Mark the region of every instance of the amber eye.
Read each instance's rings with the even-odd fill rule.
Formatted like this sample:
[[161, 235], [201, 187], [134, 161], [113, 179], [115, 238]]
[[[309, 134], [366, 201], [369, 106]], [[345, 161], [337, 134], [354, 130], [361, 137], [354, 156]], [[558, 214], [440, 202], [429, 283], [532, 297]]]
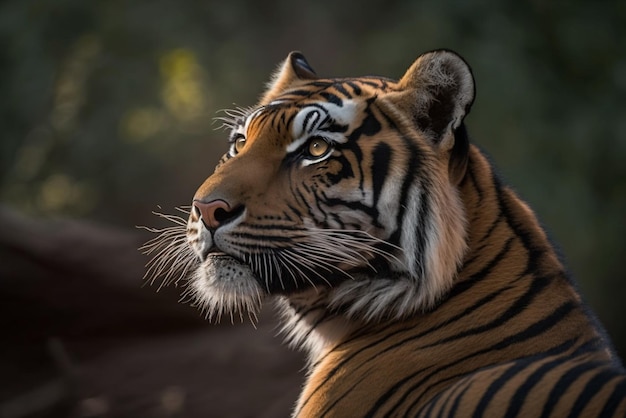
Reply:
[[322, 138], [312, 138], [309, 142], [308, 152], [310, 156], [315, 157], [320, 157], [327, 153], [330, 147], [330, 145], [327, 141]]
[[234, 148], [236, 152], [237, 153], [241, 152], [245, 146], [246, 142], [246, 138], [242, 136], [241, 136], [237, 138], [234, 143]]

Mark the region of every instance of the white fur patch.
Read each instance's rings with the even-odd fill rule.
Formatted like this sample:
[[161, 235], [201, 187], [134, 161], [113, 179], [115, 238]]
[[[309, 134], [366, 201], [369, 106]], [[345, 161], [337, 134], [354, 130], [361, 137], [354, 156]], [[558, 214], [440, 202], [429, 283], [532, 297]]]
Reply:
[[256, 323], [258, 314], [265, 294], [263, 290], [254, 278], [254, 274], [248, 266], [237, 261], [231, 257], [222, 255], [218, 256], [210, 255], [198, 268], [183, 296], [189, 296], [205, 314], [208, 319], [219, 321], [223, 315], [228, 315], [233, 323], [235, 317], [239, 317], [242, 323], [246, 314], [252, 323]]
[[343, 125], [349, 125], [354, 119], [359, 106], [355, 101], [349, 100], [345, 100], [342, 106], [326, 102], [320, 102], [315, 105], [307, 106], [300, 110], [294, 119], [292, 126], [292, 135], [294, 139], [287, 149], [288, 153], [294, 152], [309, 139], [314, 136], [321, 136], [335, 143], [342, 143], [346, 142], [346, 138], [342, 133], [330, 132], [326, 129], [333, 123]]
[[[354, 328], [348, 318], [340, 316], [332, 316], [323, 321], [322, 320], [326, 313], [326, 306], [323, 302], [318, 309], [309, 310], [308, 307], [327, 299], [327, 293], [318, 293], [315, 289], [290, 298], [282, 296], [276, 298], [276, 304], [282, 319], [282, 326], [280, 331], [284, 336], [288, 344], [294, 348], [305, 350], [308, 354], [309, 365], [319, 358], [338, 341]], [[307, 313], [305, 315], [297, 313], [292, 304], [301, 308]]]

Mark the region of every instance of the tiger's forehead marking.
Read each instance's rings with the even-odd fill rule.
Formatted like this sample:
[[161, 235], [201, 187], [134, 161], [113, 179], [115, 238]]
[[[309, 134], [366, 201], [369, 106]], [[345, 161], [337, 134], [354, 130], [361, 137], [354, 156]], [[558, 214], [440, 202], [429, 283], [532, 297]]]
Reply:
[[295, 151], [313, 136], [322, 136], [326, 139], [336, 143], [341, 143], [346, 142], [345, 136], [340, 132], [333, 131], [331, 128], [338, 125], [348, 126], [355, 118], [358, 108], [357, 102], [350, 100], [344, 100], [341, 105], [328, 102], [319, 102], [313, 103], [300, 109], [293, 120], [291, 130], [293, 140], [286, 148], [287, 154]]
[[249, 127], [253, 120], [266, 109], [265, 108], [264, 106], [255, 110], [247, 116], [242, 127], [243, 133], [247, 133]]
[[251, 112], [241, 119], [237, 121], [237, 125], [234, 128], [231, 133], [231, 142], [236, 138], [237, 134], [243, 135], [244, 137], [248, 137], [248, 130], [254, 118], [256, 118], [266, 107], [259, 107]]

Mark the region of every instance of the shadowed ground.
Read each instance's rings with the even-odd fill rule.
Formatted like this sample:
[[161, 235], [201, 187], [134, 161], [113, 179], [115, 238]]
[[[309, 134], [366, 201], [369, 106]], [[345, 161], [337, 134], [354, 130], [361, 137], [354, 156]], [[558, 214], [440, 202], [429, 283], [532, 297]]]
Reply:
[[209, 325], [194, 308], [177, 303], [179, 289], [172, 288], [156, 293], [155, 288], [141, 287], [145, 258], [136, 250], [143, 238], [127, 233], [77, 221], [40, 221], [23, 218], [6, 210], [0, 210], [0, 325], [3, 335], [0, 351], [0, 417], [275, 417], [288, 416], [303, 379], [301, 355], [284, 347], [276, 333], [276, 321], [270, 312], [263, 312], [257, 330], [248, 324]]

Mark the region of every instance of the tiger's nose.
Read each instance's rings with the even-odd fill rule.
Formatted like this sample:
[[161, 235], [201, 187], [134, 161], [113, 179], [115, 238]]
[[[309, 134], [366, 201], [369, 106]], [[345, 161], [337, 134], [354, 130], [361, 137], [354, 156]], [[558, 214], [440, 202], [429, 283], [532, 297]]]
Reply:
[[241, 209], [233, 210], [226, 201], [218, 199], [207, 203], [197, 200], [192, 201], [195, 212], [200, 215], [202, 221], [208, 229], [216, 229], [221, 225], [233, 219], [241, 213]]

